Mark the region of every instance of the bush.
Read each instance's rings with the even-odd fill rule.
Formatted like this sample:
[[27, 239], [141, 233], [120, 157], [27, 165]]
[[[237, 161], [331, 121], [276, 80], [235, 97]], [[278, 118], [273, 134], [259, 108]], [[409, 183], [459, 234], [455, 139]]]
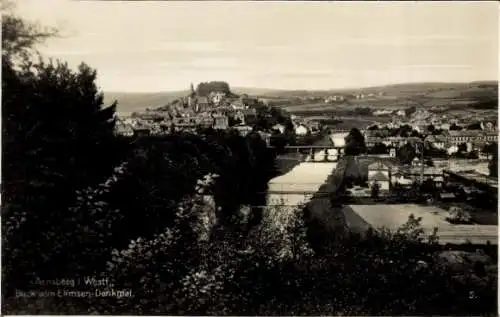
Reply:
[[472, 222], [472, 218], [469, 212], [459, 207], [450, 207], [446, 220], [450, 221], [452, 223], [460, 223], [467, 224]]
[[376, 183], [372, 184], [371, 191], [371, 197], [373, 198], [377, 198], [379, 197], [380, 189], [380, 184], [378, 182], [374, 182]]

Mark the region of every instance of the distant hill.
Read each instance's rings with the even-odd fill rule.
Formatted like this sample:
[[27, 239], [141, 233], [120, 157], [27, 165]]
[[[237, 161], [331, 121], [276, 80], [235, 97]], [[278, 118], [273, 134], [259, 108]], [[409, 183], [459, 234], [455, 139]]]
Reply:
[[[498, 82], [492, 81], [481, 81], [483, 82], [459, 83], [417, 83], [397, 84], [381, 86], [361, 88], [343, 89], [319, 90], [286, 90], [259, 88], [241, 87], [231, 87], [232, 92], [239, 95], [245, 93], [252, 96], [257, 96], [263, 98], [282, 98], [307, 97], [324, 97], [336, 94], [375, 93], [382, 92], [387, 95], [399, 98], [423, 97], [425, 101], [431, 100], [460, 99], [466, 99], [470, 100], [488, 98], [486, 99], [498, 98]], [[117, 110], [119, 114], [127, 115], [135, 111], [142, 111], [148, 108], [155, 108], [166, 104], [171, 101], [188, 95], [189, 90], [180, 91], [148, 93], [108, 92], [104, 93], [104, 100], [106, 104], [110, 104], [115, 100], [119, 101]], [[373, 104], [377, 101], [387, 104], [387, 101], [382, 100], [366, 101]]]
[[424, 93], [430, 93], [444, 91], [466, 91], [470, 92], [476, 90], [498, 90], [498, 82], [492, 81], [480, 81], [482, 82], [460, 83], [411, 83], [395, 84], [379, 86], [359, 88], [338, 89], [318, 90], [260, 90], [262, 91], [257, 90], [262, 97], [281, 97], [285, 98], [296, 97], [321, 97], [336, 94], [374, 93], [382, 92], [389, 95], [399, 96], [400, 95]]
[[117, 112], [123, 115], [128, 115], [133, 112], [145, 110], [147, 108], [155, 108], [166, 104], [171, 101], [188, 95], [190, 91], [186, 90], [186, 91], [159, 92], [151, 93], [140, 93], [118, 92], [104, 92], [104, 104], [110, 104], [117, 99], [118, 103]]

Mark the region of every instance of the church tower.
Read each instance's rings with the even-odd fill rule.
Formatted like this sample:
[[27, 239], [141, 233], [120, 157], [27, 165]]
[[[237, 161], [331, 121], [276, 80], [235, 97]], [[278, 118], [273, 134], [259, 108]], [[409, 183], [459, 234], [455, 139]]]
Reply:
[[188, 97], [188, 107], [192, 109], [193, 109], [195, 103], [195, 99], [196, 93], [195, 94], [193, 83], [191, 83], [190, 86], [190, 93]]

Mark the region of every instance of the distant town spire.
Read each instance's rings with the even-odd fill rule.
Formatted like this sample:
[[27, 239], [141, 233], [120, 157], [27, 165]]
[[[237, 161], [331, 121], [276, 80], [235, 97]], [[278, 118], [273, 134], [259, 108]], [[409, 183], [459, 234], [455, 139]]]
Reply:
[[194, 93], [195, 92], [193, 83], [191, 83], [190, 86], [191, 93]]

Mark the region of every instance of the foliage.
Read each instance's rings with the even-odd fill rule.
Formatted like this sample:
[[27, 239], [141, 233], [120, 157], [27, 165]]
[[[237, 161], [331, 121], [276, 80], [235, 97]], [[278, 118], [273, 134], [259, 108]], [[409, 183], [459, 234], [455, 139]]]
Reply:
[[3, 123], [4, 146], [3, 150], [5, 169], [3, 182], [4, 198], [4, 220], [8, 223], [16, 223], [22, 214], [23, 225], [7, 230], [9, 234], [3, 237], [6, 258], [12, 271], [8, 273], [9, 278], [24, 280], [22, 272], [30, 272], [36, 267], [43, 269], [48, 263], [46, 258], [54, 247], [51, 235], [57, 233], [68, 207], [75, 197], [75, 191], [97, 183], [112, 171], [113, 167], [122, 158], [125, 142], [113, 136], [115, 104], [108, 107], [103, 107], [101, 94], [94, 83], [96, 72], [83, 63], [75, 73], [65, 64], [41, 61], [36, 64], [25, 63], [21, 69], [15, 70], [10, 63], [2, 63]]
[[2, 1], [2, 63], [16, 63], [23, 60], [27, 60], [34, 52], [35, 46], [43, 42], [47, 39], [58, 35], [58, 31], [52, 28], [44, 28], [34, 23], [28, 22], [13, 14], [12, 9], [15, 3], [7, 3], [6, 1]]
[[465, 143], [460, 143], [458, 146], [458, 151], [459, 153], [463, 153], [467, 152], [467, 144]]
[[450, 126], [450, 129], [448, 130], [453, 131], [458, 130], [462, 130], [463, 128], [459, 126], [454, 123], [453, 122]]
[[432, 178], [428, 178], [424, 180], [422, 184], [420, 184], [420, 193], [425, 194], [429, 194], [433, 196], [437, 195], [439, 192], [436, 186], [434, 180], [433, 182]]
[[368, 152], [371, 154], [387, 154], [389, 153], [389, 149], [384, 143], [378, 142], [374, 145], [374, 146], [368, 149]]
[[207, 96], [212, 92], [220, 92], [224, 93], [229, 94], [231, 93], [229, 85], [227, 82], [219, 81], [212, 81], [210, 82], [203, 82], [198, 84], [196, 89], [196, 93], [200, 96]]
[[494, 143], [489, 143], [483, 146], [482, 151], [484, 153], [491, 155], [493, 155], [498, 152], [498, 143], [496, 142], [492, 142]]
[[459, 207], [454, 206], [449, 208], [448, 214], [446, 218], [449, 221], [453, 223], [470, 223], [472, 219], [472, 218], [469, 212]]
[[426, 166], [432, 167], [434, 166], [434, 162], [433, 162], [432, 158], [427, 158], [425, 162]]
[[481, 125], [481, 123], [480, 122], [477, 122], [470, 124], [466, 126], [466, 130], [482, 130]]
[[396, 156], [401, 163], [402, 164], [410, 164], [416, 156], [416, 151], [414, 147], [409, 143], [407, 143], [397, 150]]
[[417, 108], [414, 106], [412, 106], [406, 109], [405, 110], [405, 114], [406, 116], [410, 116], [416, 112]]
[[372, 113], [372, 109], [369, 107], [357, 107], [353, 110], [353, 114], [355, 115], [359, 115], [362, 116], [371, 115]]
[[365, 141], [363, 134], [356, 128], [353, 128], [346, 137], [345, 140], [345, 154], [348, 155], [358, 155], [366, 152], [366, 148]]
[[371, 187], [371, 197], [373, 198], [377, 198], [379, 197], [380, 189], [380, 184], [378, 182], [374, 182]]

